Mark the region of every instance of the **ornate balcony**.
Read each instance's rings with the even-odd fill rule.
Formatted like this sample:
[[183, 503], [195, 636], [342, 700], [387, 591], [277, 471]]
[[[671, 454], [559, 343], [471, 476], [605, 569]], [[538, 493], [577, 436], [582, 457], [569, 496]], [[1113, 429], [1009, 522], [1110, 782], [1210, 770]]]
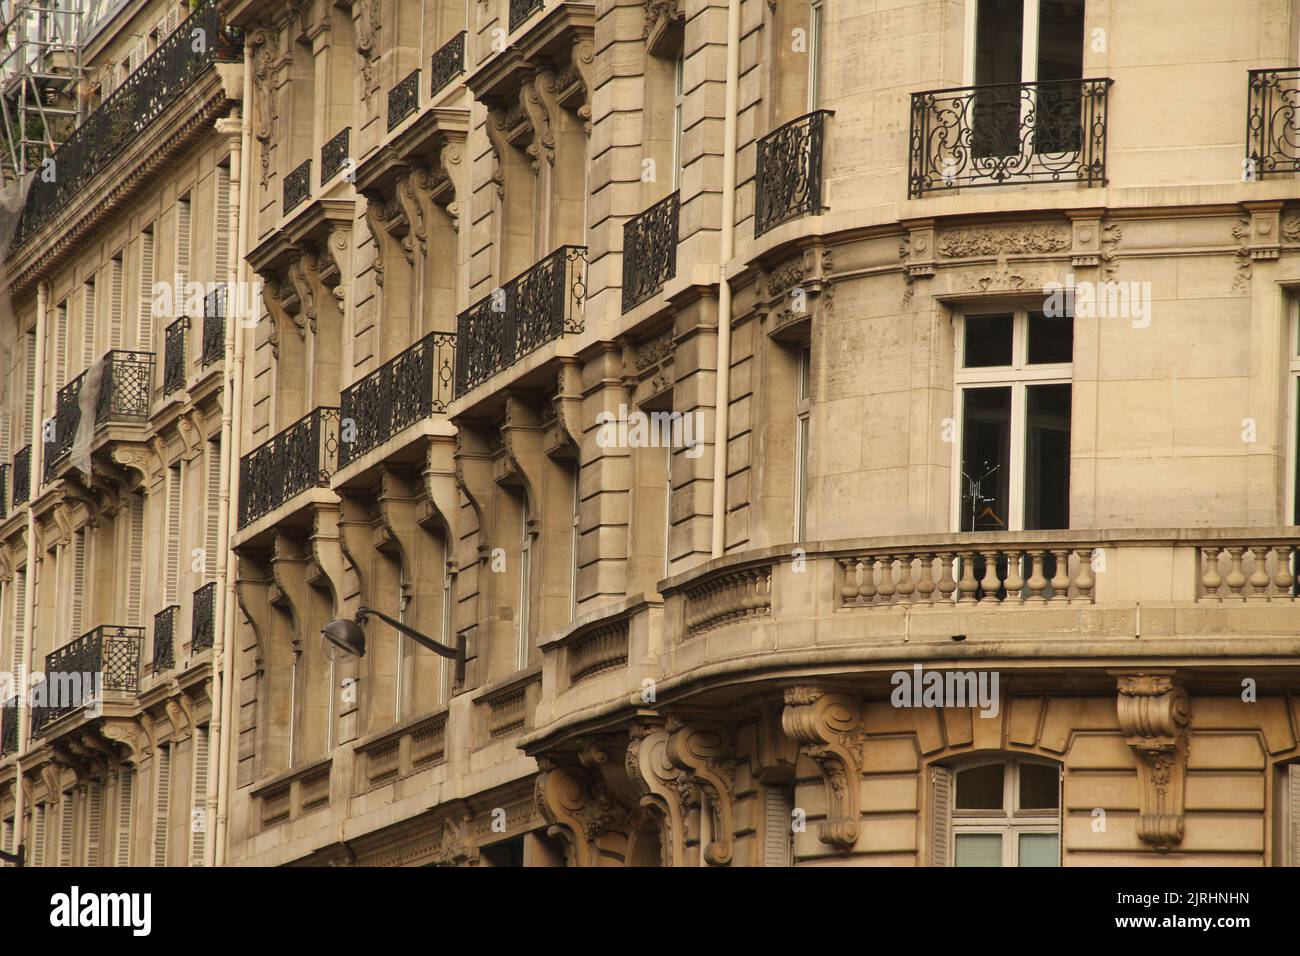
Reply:
[[665, 282], [675, 277], [679, 226], [680, 194], [675, 192], [624, 224], [622, 300], [622, 311], [626, 313], [661, 290]]
[[582, 332], [586, 290], [587, 247], [563, 246], [458, 316], [455, 395], [459, 397], [543, 345], [567, 333]]
[[154, 615], [153, 673], [157, 674], [171, 669], [175, 663], [175, 642], [176, 626], [181, 608], [177, 605], [171, 605]]
[[912, 97], [910, 144], [909, 197], [961, 188], [1034, 183], [1079, 183], [1091, 186], [1106, 185], [1106, 137], [1110, 78], [988, 85], [915, 93]]
[[283, 187], [283, 201], [282, 212], [286, 215], [307, 200], [311, 193], [311, 161], [309, 158], [285, 176]]
[[14, 696], [0, 705], [0, 756], [18, 753], [19, 746], [18, 707], [19, 698]]
[[343, 467], [392, 438], [408, 427], [436, 412], [445, 412], [452, 397], [456, 336], [451, 333], [430, 333], [396, 357], [343, 391], [340, 404], [341, 441], [338, 466]]
[[45, 480], [50, 480], [55, 473], [57, 461], [72, 448], [81, 425], [82, 411], [82, 392], [87, 382], [92, 382], [91, 373], [99, 368], [98, 395], [90, 399], [95, 409], [94, 425], [98, 426], [113, 420], [139, 420], [148, 418], [155, 357], [153, 353], [113, 350], [108, 353], [99, 365], [82, 373], [62, 388], [57, 395], [53, 429], [45, 443]]
[[0, 519], [6, 518], [8, 511], [8, 478], [10, 470], [10, 464], [0, 464]]
[[239, 525], [241, 529], [287, 502], [309, 488], [325, 485], [337, 467], [339, 451], [339, 408], [320, 406], [242, 458], [240, 462]]
[[16, 453], [13, 460], [13, 489], [11, 499], [12, 506], [16, 507], [29, 501], [30, 495], [31, 445], [26, 445]]
[[823, 211], [822, 190], [822, 175], [825, 128], [828, 111], [820, 110], [801, 116], [770, 133], [758, 141], [755, 189], [755, 237], [759, 237], [779, 225], [806, 215], [816, 215]]
[[436, 52], [432, 55], [430, 67], [431, 85], [429, 90], [432, 97], [448, 86], [455, 77], [464, 73], [466, 31], [461, 31]]
[[134, 694], [139, 690], [140, 666], [144, 640], [143, 629], [138, 627], [102, 625], [46, 656], [45, 680], [33, 688], [32, 724], [34, 737], [40, 735], [49, 724], [97, 699], [107, 692]]
[[69, 203], [138, 136], [216, 62], [239, 62], [243, 56], [243, 30], [227, 25], [214, 0], [209, 0], [192, 13], [61, 145], [54, 155], [58, 176], [51, 179], [36, 177], [28, 194], [16, 243], [21, 244]]
[[164, 352], [162, 389], [164, 396], [184, 389], [186, 385], [186, 333], [189, 323], [188, 317], [180, 317], [164, 329]]
[[333, 178], [344, 166], [348, 158], [350, 147], [350, 127], [345, 127], [321, 148], [321, 180], [322, 186]]
[[512, 32], [535, 13], [544, 8], [544, 0], [510, 0], [509, 7], [509, 30]]
[[391, 132], [403, 120], [414, 113], [418, 109], [419, 95], [419, 69], [410, 74], [388, 91], [388, 110], [387, 129]]
[[1247, 146], [1247, 179], [1256, 179], [1274, 175], [1300, 172], [1300, 67], [1276, 70], [1249, 70]]
[[215, 605], [217, 590], [215, 581], [204, 585], [193, 593], [191, 632], [191, 654], [213, 647], [215, 630]]
[[227, 287], [223, 284], [215, 288], [205, 296], [202, 335], [202, 365], [204, 368], [224, 360], [225, 340], [225, 326], [227, 295]]

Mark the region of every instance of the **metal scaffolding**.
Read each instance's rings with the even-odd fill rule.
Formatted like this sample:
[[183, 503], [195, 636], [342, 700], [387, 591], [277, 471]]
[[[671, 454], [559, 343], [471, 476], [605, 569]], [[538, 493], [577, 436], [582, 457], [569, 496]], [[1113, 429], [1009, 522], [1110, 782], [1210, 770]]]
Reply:
[[55, 150], [80, 122], [87, 99], [82, 88], [84, 73], [82, 50], [88, 25], [87, 9], [104, 5], [98, 0], [0, 0], [0, 116], [3, 120], [0, 167], [5, 184], [30, 171], [40, 169], [43, 160]]

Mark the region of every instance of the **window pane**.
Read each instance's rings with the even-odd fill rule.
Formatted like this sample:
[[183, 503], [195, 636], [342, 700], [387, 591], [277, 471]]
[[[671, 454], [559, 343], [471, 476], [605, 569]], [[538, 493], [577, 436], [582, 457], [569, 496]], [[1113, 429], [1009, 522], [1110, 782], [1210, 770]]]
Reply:
[[797, 499], [796, 504], [796, 540], [801, 541], [805, 540], [806, 530], [808, 474], [809, 440], [809, 419], [805, 416], [798, 419], [797, 438], [797, 465], [796, 488]]
[[1013, 317], [1009, 315], [974, 315], [965, 317], [964, 355], [964, 368], [1007, 366], [1012, 364]]
[[811, 345], [805, 345], [801, 348], [799, 363], [799, 382], [798, 397], [800, 401], [809, 400], [811, 392]]
[[1023, 810], [1057, 809], [1059, 802], [1059, 769], [1054, 766], [1026, 763], [1019, 766], [1019, 788], [1018, 807]]
[[1072, 362], [1073, 334], [1073, 319], [1071, 315], [1059, 316], [1048, 316], [1042, 313], [1030, 313], [1028, 323], [1028, 364], [1063, 364]]
[[998, 83], [1019, 83], [1022, 77], [1023, 0], [980, 0], [977, 11], [975, 81], [979, 85]]
[[1027, 530], [1064, 529], [1069, 527], [1070, 436], [1071, 416], [1071, 384], [1053, 384], [1027, 387], [1025, 483], [1025, 526]]
[[1018, 858], [1018, 867], [1059, 867], [1059, 834], [1026, 833], [1019, 835]]
[[1009, 470], [1011, 391], [1009, 387], [964, 389], [963, 394], [963, 422], [961, 476], [962, 509], [959, 522], [960, 531], [1006, 530], [1009, 510]]
[[997, 763], [961, 771], [956, 774], [956, 793], [954, 807], [959, 810], [1001, 810], [1003, 806], [1005, 764]]
[[1040, 0], [1038, 53], [1037, 60], [1037, 81], [1077, 79], [1083, 76], [1082, 66], [1084, 42], [1084, 0]]
[[1002, 867], [1002, 835], [995, 833], [991, 834], [981, 833], [958, 833], [955, 838], [955, 867]]

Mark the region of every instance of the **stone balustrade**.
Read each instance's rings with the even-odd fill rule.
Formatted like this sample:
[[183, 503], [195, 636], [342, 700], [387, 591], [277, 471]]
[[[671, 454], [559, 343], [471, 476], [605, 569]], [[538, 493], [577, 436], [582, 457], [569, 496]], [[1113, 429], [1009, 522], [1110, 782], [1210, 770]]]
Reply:
[[1274, 601], [1295, 602], [1297, 593], [1296, 557], [1298, 545], [1294, 542], [1244, 542], [1199, 546], [1200, 586], [1197, 600], [1207, 602], [1240, 601]]
[[688, 636], [692, 637], [716, 628], [765, 617], [770, 614], [772, 599], [772, 575], [770, 566], [744, 568], [711, 575], [701, 582], [686, 589], [685, 623]]

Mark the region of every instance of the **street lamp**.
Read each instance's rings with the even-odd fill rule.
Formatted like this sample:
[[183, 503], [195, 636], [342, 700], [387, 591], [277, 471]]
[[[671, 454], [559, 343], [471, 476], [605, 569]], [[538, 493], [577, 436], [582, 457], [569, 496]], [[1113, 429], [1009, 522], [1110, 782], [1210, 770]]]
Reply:
[[452, 648], [432, 639], [382, 612], [363, 606], [358, 609], [355, 619], [335, 619], [322, 628], [322, 636], [337, 648], [346, 653], [361, 657], [365, 655], [366, 641], [363, 626], [368, 616], [374, 615], [409, 637], [423, 647], [455, 662], [455, 681], [457, 685], [463, 684], [466, 658], [466, 639], [464, 633], [457, 635], [456, 646]]

